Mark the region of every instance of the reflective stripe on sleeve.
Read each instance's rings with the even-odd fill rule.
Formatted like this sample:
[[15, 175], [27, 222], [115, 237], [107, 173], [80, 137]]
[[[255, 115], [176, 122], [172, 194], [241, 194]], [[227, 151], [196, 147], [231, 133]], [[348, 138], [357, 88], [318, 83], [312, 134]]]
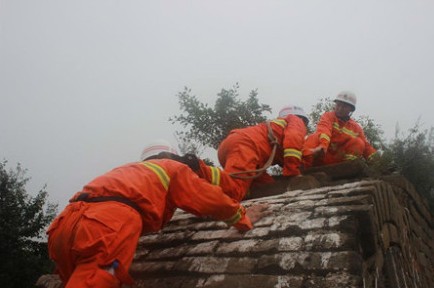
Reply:
[[354, 138], [358, 137], [359, 135], [359, 133], [353, 131], [345, 127], [341, 128], [340, 127], [338, 123], [336, 122], [333, 123], [333, 128], [337, 130], [342, 133], [346, 134]]
[[242, 218], [243, 214], [243, 209], [240, 207], [236, 213], [237, 214], [235, 214], [231, 217], [223, 221], [227, 224], [230, 225], [232, 225], [236, 223]]
[[287, 126], [287, 122], [283, 119], [275, 119], [270, 122], [272, 122], [282, 127], [283, 128], [285, 128]]
[[321, 133], [319, 139], [322, 140], [320, 139], [324, 139], [329, 142], [330, 142], [330, 138], [327, 134], [323, 133]]
[[148, 162], [139, 162], [142, 164], [146, 167], [153, 171], [159, 178], [162, 184], [166, 191], [168, 190], [170, 181], [170, 178], [164, 169], [160, 166], [154, 163]]
[[211, 184], [216, 185], [220, 185], [221, 176], [221, 172], [219, 168], [211, 166], [209, 166], [211, 171]]
[[358, 137], [359, 135], [359, 133], [357, 133], [351, 130], [344, 127], [343, 129], [342, 127], [342, 131], [343, 133], [348, 135], [354, 138]]
[[302, 152], [300, 150], [289, 148], [285, 149], [284, 150], [284, 157], [294, 157], [300, 160], [301, 160], [302, 154]]
[[345, 154], [344, 158], [346, 159], [344, 160], [355, 160], [359, 158], [355, 155], [351, 154]]

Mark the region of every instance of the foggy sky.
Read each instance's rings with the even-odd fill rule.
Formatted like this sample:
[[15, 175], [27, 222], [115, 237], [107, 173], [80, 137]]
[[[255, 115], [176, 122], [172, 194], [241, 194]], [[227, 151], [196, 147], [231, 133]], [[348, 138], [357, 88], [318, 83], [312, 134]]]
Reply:
[[308, 110], [323, 97], [333, 97], [342, 90], [351, 90], [359, 97], [355, 116], [368, 115], [381, 125], [389, 139], [393, 136], [397, 122], [403, 131], [414, 125], [419, 118], [426, 129], [434, 124], [433, 102], [434, 90], [434, 2], [427, 0], [407, 1], [399, 0], [365, 1], [332, 0], [324, 1], [258, 1], [250, 0], [224, 1], [113, 1], [107, 0], [77, 1], [40, 1], [0, 0], [0, 160], [6, 159], [10, 168], [19, 162], [26, 168], [31, 179], [28, 193], [35, 194], [46, 182], [51, 202], [57, 202], [63, 208], [70, 196], [96, 176], [124, 163], [137, 160], [144, 145], [153, 139], [164, 138], [174, 141], [175, 128], [167, 119], [180, 112], [176, 94], [186, 86], [202, 101], [213, 104], [217, 93], [223, 88], [228, 89], [239, 82], [241, 99], [245, 99], [251, 90], [258, 89], [260, 102], [271, 105], [275, 115], [283, 105], [298, 104]]

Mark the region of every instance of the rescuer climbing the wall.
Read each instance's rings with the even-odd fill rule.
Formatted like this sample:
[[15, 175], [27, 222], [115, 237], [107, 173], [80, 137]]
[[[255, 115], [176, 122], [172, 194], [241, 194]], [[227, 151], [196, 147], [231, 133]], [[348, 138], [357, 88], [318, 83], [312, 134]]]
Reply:
[[170, 159], [149, 159], [161, 152], [175, 152], [172, 146], [159, 143], [146, 148], [143, 154], [144, 161], [130, 163], [116, 168], [96, 178], [86, 185], [70, 199], [70, 203], [51, 224], [47, 231], [49, 254], [56, 264], [57, 272], [66, 288], [77, 287], [119, 287], [123, 284], [129, 284], [133, 282], [128, 273], [140, 235], [150, 232], [159, 231], [172, 217], [175, 210], [179, 208], [198, 216], [209, 217], [223, 221], [243, 232], [253, 228], [252, 224], [265, 215], [266, 206], [261, 204], [253, 205], [246, 209], [236, 201], [225, 195], [219, 186], [212, 185], [199, 177], [186, 164]]

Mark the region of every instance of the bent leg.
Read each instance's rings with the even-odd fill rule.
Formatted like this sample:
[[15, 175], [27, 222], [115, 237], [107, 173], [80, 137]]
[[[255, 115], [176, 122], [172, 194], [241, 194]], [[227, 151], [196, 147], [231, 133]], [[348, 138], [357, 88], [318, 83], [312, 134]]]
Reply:
[[[132, 280], [127, 271], [131, 264], [142, 228], [141, 218], [137, 211], [127, 205], [110, 201], [111, 202], [89, 203], [78, 202], [71, 205], [80, 206], [80, 216], [74, 227], [61, 229], [53, 229], [49, 239], [50, 255], [56, 263], [63, 282], [66, 283], [65, 287], [120, 287], [121, 283], [131, 284]], [[119, 264], [113, 269], [114, 275], [109, 273], [109, 268], [115, 261]], [[65, 227], [71, 217], [65, 215], [62, 227]], [[70, 240], [67, 244], [61, 244], [62, 239]]]
[[235, 200], [240, 201], [244, 198], [253, 180], [254, 179], [250, 177], [255, 175], [255, 173], [247, 173], [233, 174], [239, 172], [244, 172], [254, 170], [258, 168], [259, 159], [253, 143], [237, 134], [230, 134], [220, 145], [218, 151], [218, 156], [220, 163], [224, 168], [222, 175], [222, 183], [227, 183], [228, 188], [224, 190], [231, 191], [226, 193]]
[[105, 269], [99, 266], [94, 262], [89, 263], [84, 263], [78, 264], [76, 268], [72, 274], [65, 288], [121, 288], [121, 283], [119, 279]]

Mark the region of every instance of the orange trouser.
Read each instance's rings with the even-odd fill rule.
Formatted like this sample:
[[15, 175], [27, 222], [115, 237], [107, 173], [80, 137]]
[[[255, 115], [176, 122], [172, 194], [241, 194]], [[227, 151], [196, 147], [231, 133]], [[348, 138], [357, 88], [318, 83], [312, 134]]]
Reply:
[[339, 145], [333, 142], [331, 142], [326, 153], [322, 157], [314, 159], [314, 158], [310, 151], [320, 145], [319, 137], [319, 133], [315, 133], [307, 137], [304, 145], [303, 152], [303, 161], [305, 168], [313, 166], [327, 165], [341, 162], [354, 159], [363, 156], [363, 152], [365, 148], [365, 145], [362, 139], [358, 138], [350, 138], [345, 142]]
[[[261, 161], [258, 156], [254, 145], [251, 141], [236, 133], [232, 133], [224, 140], [221, 143], [218, 150], [218, 157], [220, 164], [224, 167], [224, 171], [229, 174], [233, 172], [245, 171], [249, 171], [257, 169]], [[250, 176], [257, 175], [254, 173], [244, 173], [238, 175], [243, 178], [237, 178], [231, 177], [230, 181], [232, 193], [231, 193], [230, 197], [240, 202], [245, 196], [254, 178], [247, 178]]]
[[[89, 287], [121, 287], [121, 283], [131, 283], [132, 279], [127, 272], [133, 258], [142, 228], [142, 222], [139, 213], [132, 208], [120, 203], [111, 201], [95, 203], [76, 202], [68, 205], [65, 209], [53, 222], [47, 231], [49, 252], [50, 258], [54, 260], [57, 266], [57, 271], [66, 288]], [[116, 261], [120, 264], [112, 275], [107, 269]]]

